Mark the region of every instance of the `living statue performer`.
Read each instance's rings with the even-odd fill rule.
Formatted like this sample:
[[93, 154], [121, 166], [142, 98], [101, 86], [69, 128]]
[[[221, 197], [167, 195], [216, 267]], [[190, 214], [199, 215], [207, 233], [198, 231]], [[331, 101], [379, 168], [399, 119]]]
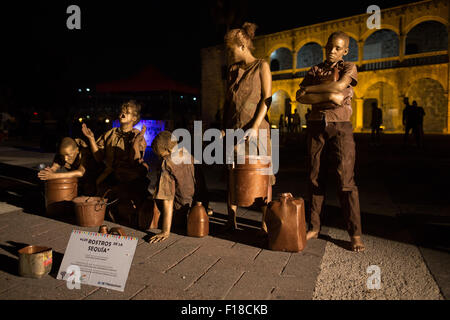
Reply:
[[355, 148], [352, 125], [350, 118], [352, 113], [351, 100], [353, 96], [353, 88], [357, 83], [357, 68], [352, 62], [343, 62], [343, 57], [348, 53], [349, 37], [343, 32], [339, 31], [331, 34], [328, 39], [326, 46], [326, 60], [310, 69], [301, 84], [295, 99], [301, 103], [313, 105], [308, 120], [308, 152], [310, 211], [310, 229], [307, 234], [307, 239], [317, 238], [320, 231], [320, 216], [324, 200], [327, 168], [327, 156], [325, 151], [327, 148], [334, 163], [336, 163], [335, 172], [338, 178], [338, 191], [342, 209], [347, 225], [347, 229], [351, 239], [351, 249], [358, 252], [365, 250], [361, 237], [362, 233], [358, 189], [354, 180]]
[[[230, 63], [227, 74], [227, 88], [222, 129], [241, 129], [245, 131], [247, 142], [258, 138], [260, 128], [266, 130], [267, 141], [264, 143], [266, 147], [266, 155], [271, 156], [270, 126], [268, 121], [267, 114], [272, 99], [271, 94], [272, 78], [269, 65], [265, 60], [255, 58], [252, 53], [253, 47], [252, 40], [254, 37], [256, 25], [246, 22], [241, 28], [233, 29], [227, 32], [224, 38]], [[236, 217], [237, 205], [231, 203], [230, 190], [230, 186], [228, 186], [228, 221], [226, 226], [228, 230], [233, 230], [237, 229]], [[265, 234], [267, 230], [264, 220], [267, 204], [271, 201], [272, 195], [272, 186], [275, 182], [275, 176], [271, 175], [266, 199], [260, 205], [263, 214], [261, 229]], [[247, 131], [249, 128], [254, 130]], [[223, 136], [226, 133], [222, 131]]]
[[58, 149], [51, 166], [44, 169], [38, 172], [38, 177], [42, 180], [48, 180], [66, 178], [78, 178], [78, 190], [79, 194], [87, 196], [94, 196], [97, 194], [96, 185], [96, 179], [102, 170], [102, 166], [94, 158], [87, 144], [81, 139], [74, 139], [70, 137], [64, 137], [61, 141]]
[[[153, 197], [159, 210], [162, 214], [162, 225], [161, 232], [150, 238], [149, 242], [154, 243], [166, 240], [170, 235], [172, 224], [186, 230], [187, 224], [187, 214], [193, 202], [200, 201], [208, 209], [208, 196], [205, 182], [200, 167], [194, 165], [194, 159], [190, 153], [185, 149], [174, 148], [177, 146], [177, 139], [172, 135], [170, 131], [161, 131], [154, 139], [151, 146], [153, 151], [162, 162], [158, 171], [158, 178], [155, 191]], [[173, 157], [179, 157], [174, 162]]]
[[140, 121], [140, 116], [141, 106], [133, 100], [124, 103], [121, 107], [121, 111], [119, 118], [120, 127], [113, 128], [102, 135], [96, 140], [92, 131], [84, 124], [82, 127], [83, 134], [88, 138], [93, 155], [98, 162], [104, 162], [106, 167], [97, 180], [97, 184], [98, 194], [102, 195], [108, 188], [112, 190], [111, 194], [108, 194], [108, 198], [119, 199], [118, 206], [111, 209], [114, 222], [136, 227], [138, 223], [138, 211], [140, 206], [148, 195], [147, 189], [149, 182], [147, 178], [148, 167], [143, 160], [146, 147], [144, 136], [146, 128], [143, 126], [142, 132], [132, 127]]

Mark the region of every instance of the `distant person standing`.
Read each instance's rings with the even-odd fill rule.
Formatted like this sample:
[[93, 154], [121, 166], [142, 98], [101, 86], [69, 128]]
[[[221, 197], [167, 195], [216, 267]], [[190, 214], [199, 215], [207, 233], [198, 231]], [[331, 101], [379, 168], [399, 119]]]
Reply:
[[0, 112], [0, 142], [8, 139], [10, 123], [15, 119], [8, 113], [6, 112]]
[[416, 141], [417, 147], [421, 148], [422, 146], [423, 148], [423, 134], [424, 136], [423, 128], [423, 121], [425, 114], [424, 110], [422, 107], [418, 106], [416, 101], [414, 101], [413, 100], [411, 113], [412, 117], [412, 131]]
[[300, 132], [301, 124], [301, 120], [299, 115], [297, 111], [297, 109], [295, 109], [295, 111], [293, 115], [293, 132]]
[[405, 129], [404, 140], [404, 144], [406, 145], [408, 140], [409, 132], [413, 129], [412, 122], [412, 107], [409, 103], [409, 101], [408, 97], [405, 97], [404, 100], [405, 107], [403, 110], [403, 115], [402, 119], [403, 125]]
[[381, 108], [378, 108], [376, 102], [372, 103], [372, 110], [371, 127], [372, 131], [371, 132], [371, 144], [379, 146], [381, 143], [381, 138], [380, 133], [381, 129], [380, 127], [382, 123], [382, 112]]
[[284, 131], [285, 123], [284, 116], [285, 115], [281, 114], [279, 120], [279, 129], [280, 133], [283, 133]]
[[308, 120], [311, 112], [311, 108], [308, 108], [306, 113], [305, 114], [305, 119], [307, 123]]

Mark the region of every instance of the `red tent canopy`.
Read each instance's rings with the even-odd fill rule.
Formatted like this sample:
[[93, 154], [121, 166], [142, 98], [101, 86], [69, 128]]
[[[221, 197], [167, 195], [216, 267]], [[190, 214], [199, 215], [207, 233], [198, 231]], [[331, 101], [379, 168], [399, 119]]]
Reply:
[[96, 91], [102, 93], [127, 92], [139, 92], [162, 91], [173, 91], [190, 94], [199, 94], [199, 89], [191, 86], [180, 83], [168, 77], [162, 73], [156, 68], [152, 66], [148, 66], [140, 72], [128, 78], [99, 84], [96, 85]]

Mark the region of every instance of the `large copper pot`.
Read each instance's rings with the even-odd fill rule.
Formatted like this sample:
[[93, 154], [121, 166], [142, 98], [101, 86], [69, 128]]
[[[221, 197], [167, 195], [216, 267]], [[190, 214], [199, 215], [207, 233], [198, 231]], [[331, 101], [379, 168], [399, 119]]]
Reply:
[[77, 197], [78, 189], [78, 178], [62, 178], [58, 179], [47, 180], [45, 183], [45, 196], [46, 210], [48, 215], [55, 215], [68, 212], [73, 212], [73, 205], [72, 200]]
[[235, 162], [229, 169], [229, 190], [231, 203], [239, 206], [246, 207], [250, 206], [255, 203], [255, 200], [259, 198], [266, 198], [268, 194], [269, 177], [270, 157], [266, 156], [245, 156], [243, 165]]
[[269, 249], [277, 251], [298, 252], [303, 250], [306, 245], [306, 226], [305, 219], [304, 200], [301, 198], [293, 198], [292, 194], [288, 193], [282, 193], [279, 200], [271, 201], [268, 206], [265, 221], [267, 225], [269, 245]]

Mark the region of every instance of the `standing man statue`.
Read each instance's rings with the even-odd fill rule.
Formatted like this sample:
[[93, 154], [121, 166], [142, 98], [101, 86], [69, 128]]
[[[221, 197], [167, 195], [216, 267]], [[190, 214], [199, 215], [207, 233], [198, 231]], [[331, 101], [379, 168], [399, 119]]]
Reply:
[[338, 178], [338, 191], [343, 212], [351, 240], [351, 247], [353, 251], [360, 252], [366, 250], [361, 238], [362, 232], [358, 189], [354, 180], [355, 148], [352, 125], [350, 118], [352, 113], [351, 100], [353, 96], [353, 88], [357, 83], [357, 69], [354, 63], [343, 61], [343, 57], [348, 53], [349, 37], [346, 33], [340, 31], [330, 34], [326, 46], [326, 60], [310, 69], [296, 94], [296, 100], [302, 104], [312, 104], [312, 111], [308, 118], [308, 157], [311, 224], [306, 239], [318, 238], [320, 230], [320, 215], [324, 201], [327, 166], [327, 157], [324, 151], [328, 148], [331, 156], [337, 164], [336, 171]]

